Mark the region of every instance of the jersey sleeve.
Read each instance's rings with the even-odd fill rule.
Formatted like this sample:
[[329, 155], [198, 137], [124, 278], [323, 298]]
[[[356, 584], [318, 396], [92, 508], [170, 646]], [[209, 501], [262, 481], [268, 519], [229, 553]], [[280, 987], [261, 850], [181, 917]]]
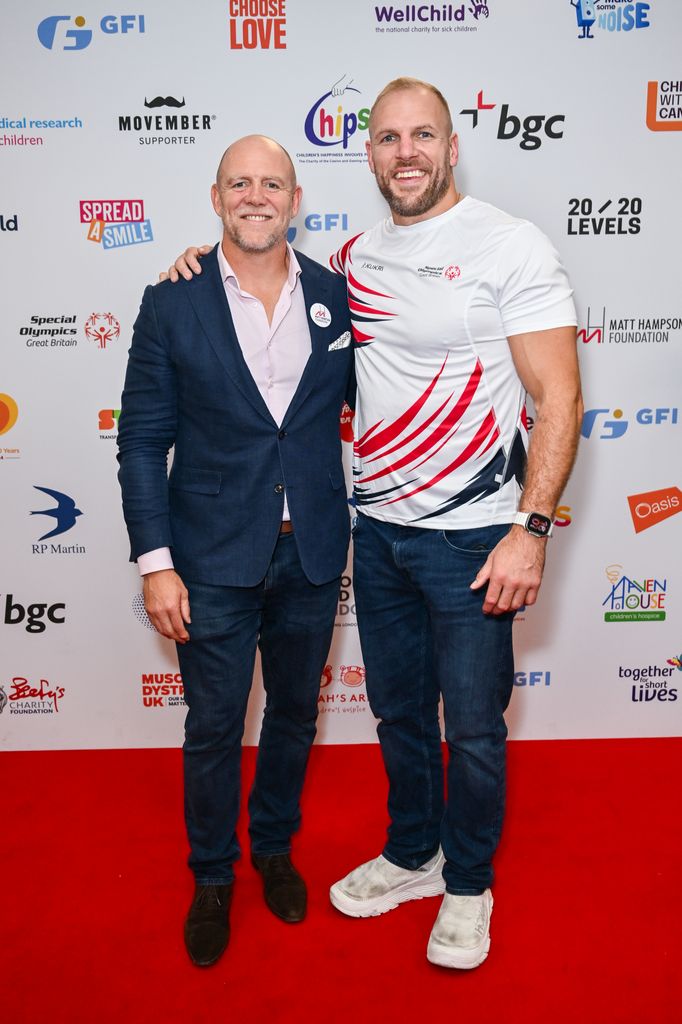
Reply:
[[501, 249], [497, 270], [498, 304], [506, 336], [566, 326], [576, 326], [577, 321], [572, 288], [558, 254], [547, 237], [532, 223], [523, 223]]
[[347, 277], [347, 266], [350, 261], [350, 251], [352, 246], [361, 235], [359, 234], [346, 241], [340, 249], [330, 257], [329, 263], [331, 268], [334, 272]]

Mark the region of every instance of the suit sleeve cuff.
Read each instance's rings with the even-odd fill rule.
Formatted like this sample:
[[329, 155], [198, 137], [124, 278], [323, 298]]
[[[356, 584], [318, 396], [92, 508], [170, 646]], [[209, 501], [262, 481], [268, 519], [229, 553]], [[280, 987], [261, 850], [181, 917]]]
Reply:
[[137, 560], [138, 567], [141, 577], [153, 572], [174, 568], [170, 548], [158, 548], [140, 555]]

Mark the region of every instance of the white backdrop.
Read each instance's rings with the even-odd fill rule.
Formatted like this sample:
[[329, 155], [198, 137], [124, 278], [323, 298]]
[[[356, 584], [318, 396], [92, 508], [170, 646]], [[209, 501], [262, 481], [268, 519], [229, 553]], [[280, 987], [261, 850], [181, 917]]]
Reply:
[[[517, 616], [517, 685], [509, 716], [512, 738], [670, 735], [680, 733], [681, 591], [679, 401], [682, 332], [679, 258], [682, 121], [681, 6], [671, 0], [647, 3], [498, 0], [445, 4], [320, 3], [307, 0], [213, 0], [185, 7], [148, 0], [130, 15], [89, 0], [70, 13], [44, 2], [28, 2], [4, 14], [0, 45], [3, 82], [0, 128], [0, 246], [3, 254], [2, 357], [0, 376], [0, 482], [3, 518], [0, 571], [0, 741], [6, 749], [173, 746], [182, 740], [183, 705], [174, 649], [145, 624], [136, 567], [130, 564], [115, 472], [116, 419], [131, 332], [143, 288], [188, 244], [217, 241], [221, 230], [208, 198], [221, 151], [237, 136], [260, 131], [281, 140], [298, 164], [304, 198], [293, 244], [323, 262], [340, 243], [386, 214], [363, 155], [367, 112], [381, 86], [401, 73], [436, 82], [450, 102], [460, 140], [459, 189], [538, 223], [563, 255], [577, 294], [586, 413], [578, 463], [561, 504], [540, 603]], [[350, 569], [344, 581], [332, 652], [321, 686], [319, 738], [325, 743], [368, 742], [376, 736], [366, 699]], [[245, 742], [257, 742], [263, 694], [255, 683]]]

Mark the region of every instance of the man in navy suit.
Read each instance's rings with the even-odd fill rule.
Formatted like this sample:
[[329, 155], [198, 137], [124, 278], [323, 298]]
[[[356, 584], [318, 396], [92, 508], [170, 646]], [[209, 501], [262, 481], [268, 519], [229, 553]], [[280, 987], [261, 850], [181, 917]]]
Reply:
[[[185, 812], [196, 890], [185, 925], [185, 941], [191, 961], [203, 967], [215, 963], [227, 946], [234, 862], [240, 854], [235, 829], [238, 816], [240, 749], [257, 645], [261, 651], [266, 702], [254, 784], [249, 798], [251, 859], [263, 878], [265, 899], [271, 910], [288, 923], [303, 920], [306, 907], [306, 885], [289, 860], [291, 837], [300, 825], [300, 798], [308, 756], [315, 733], [320, 678], [330, 644], [349, 537], [349, 520], [341, 455], [339, 416], [353, 370], [345, 281], [289, 247], [286, 228], [300, 206], [301, 193], [289, 155], [274, 140], [251, 135], [234, 143], [224, 154], [210, 196], [224, 227], [221, 244], [204, 260], [202, 274], [176, 288], [166, 281], [145, 291], [133, 334], [119, 424], [119, 475], [132, 558], [140, 564], [147, 612], [160, 633], [176, 641], [188, 710], [184, 743]], [[174, 445], [174, 460], [168, 476], [166, 455]]]

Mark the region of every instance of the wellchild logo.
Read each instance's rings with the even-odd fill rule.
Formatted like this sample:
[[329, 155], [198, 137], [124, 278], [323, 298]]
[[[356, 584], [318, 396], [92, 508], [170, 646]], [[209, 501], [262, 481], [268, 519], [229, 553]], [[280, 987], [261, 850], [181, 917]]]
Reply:
[[230, 48], [235, 50], [272, 49], [286, 49], [286, 0], [229, 0], [229, 30]]
[[120, 323], [116, 317], [110, 313], [92, 313], [87, 319], [85, 323], [84, 330], [86, 338], [92, 341], [96, 341], [97, 345], [100, 350], [105, 349], [108, 342], [117, 340], [120, 336], [121, 330]]
[[4, 688], [0, 686], [0, 714], [7, 705], [10, 714], [51, 714], [58, 713], [60, 709], [60, 701], [64, 698], [66, 691], [64, 686], [51, 684], [48, 680], [40, 679], [37, 684], [31, 683], [26, 677], [13, 677], [10, 686], [9, 694], [5, 693]]
[[633, 703], [666, 702], [675, 702], [678, 698], [677, 688], [669, 686], [672, 681], [671, 677], [675, 675], [676, 669], [682, 668], [682, 664], [678, 658], [667, 659], [667, 665], [672, 667], [661, 667], [657, 665], [648, 665], [640, 667], [619, 666], [619, 678], [631, 681], [630, 690], [630, 698]]
[[682, 493], [678, 487], [669, 487], [664, 489], [633, 495], [627, 498], [635, 531], [639, 533], [679, 513], [682, 509]]
[[551, 684], [551, 675], [550, 671], [543, 671], [522, 672], [514, 672], [514, 685], [521, 687], [549, 687]]
[[447, 3], [439, 3], [374, 6], [376, 26], [375, 31], [379, 33], [432, 33], [473, 32], [477, 31], [479, 21], [485, 21], [490, 15], [489, 2], [473, 2], [457, 4]]
[[[88, 47], [92, 40], [93, 31], [86, 27], [86, 19], [82, 16], [57, 15], [47, 17], [40, 22], [37, 28], [37, 36], [42, 46], [49, 50], [70, 51], [79, 51]], [[126, 15], [106, 15], [99, 21], [99, 28], [104, 35], [124, 35], [134, 32], [145, 33], [145, 15]], [[74, 27], [69, 27], [72, 23]]]
[[[606, 606], [607, 610], [604, 615], [604, 622], [664, 621], [666, 616], [667, 579], [645, 578], [635, 581], [624, 574], [620, 575], [622, 567], [613, 565], [607, 568], [606, 573], [613, 586], [602, 603], [602, 607]], [[614, 582], [613, 576], [619, 577]]]
[[648, 81], [647, 90], [646, 123], [649, 130], [656, 132], [682, 131], [682, 80]]
[[[565, 115], [531, 114], [522, 118], [510, 112], [510, 105], [506, 103], [501, 106], [497, 129], [497, 139], [503, 141], [516, 140], [520, 133], [519, 148], [525, 151], [534, 151], [541, 147], [544, 134], [545, 140], [559, 140], [563, 138]], [[477, 129], [479, 122], [479, 113], [495, 109], [498, 104], [484, 101], [482, 89], [477, 92], [476, 106], [462, 109], [459, 114], [472, 116], [472, 129]]]
[[[581, 428], [581, 434], [584, 438], [597, 437], [601, 439], [616, 439], [622, 437], [628, 429], [629, 420], [623, 419], [624, 413], [620, 408], [615, 408], [612, 413], [607, 407], [585, 410]], [[676, 425], [678, 421], [678, 409], [674, 407], [668, 407], [650, 408], [646, 407], [637, 411], [635, 415], [636, 423], [643, 426], [660, 425]], [[604, 420], [599, 429], [602, 431], [597, 434], [595, 427], [599, 417], [610, 415], [614, 418]]]
[[345, 74], [326, 91], [315, 102], [307, 113], [304, 124], [305, 137], [318, 149], [313, 153], [297, 153], [297, 157], [304, 162], [340, 161], [345, 163], [366, 161], [365, 149], [355, 137], [359, 131], [364, 131], [368, 128], [370, 109], [360, 105], [356, 97], [360, 95], [360, 91]]
[[87, 240], [100, 244], [104, 250], [153, 241], [151, 222], [144, 217], [144, 202], [140, 199], [127, 199], [125, 200], [88, 200], [80, 201], [80, 222], [88, 224]]
[[574, 8], [579, 32], [578, 39], [595, 39], [591, 32], [593, 28], [611, 33], [625, 33], [650, 27], [649, 19], [651, 4], [646, 2], [624, 2], [624, 0], [576, 0], [569, 0], [570, 5]]

